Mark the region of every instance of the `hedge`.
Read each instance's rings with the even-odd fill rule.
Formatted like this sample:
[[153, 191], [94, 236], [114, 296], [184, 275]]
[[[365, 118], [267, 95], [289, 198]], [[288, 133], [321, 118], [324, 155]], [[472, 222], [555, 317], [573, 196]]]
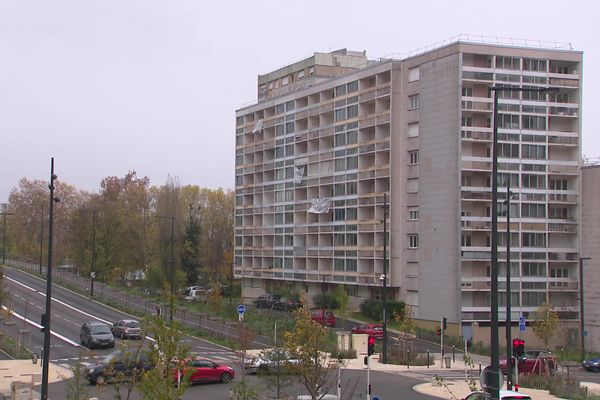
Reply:
[[[383, 321], [383, 301], [374, 299], [367, 299], [361, 303], [360, 310], [362, 314], [371, 318], [378, 321]], [[388, 321], [392, 319], [397, 315], [403, 315], [405, 304], [406, 303], [394, 301], [387, 301], [387, 319]]]

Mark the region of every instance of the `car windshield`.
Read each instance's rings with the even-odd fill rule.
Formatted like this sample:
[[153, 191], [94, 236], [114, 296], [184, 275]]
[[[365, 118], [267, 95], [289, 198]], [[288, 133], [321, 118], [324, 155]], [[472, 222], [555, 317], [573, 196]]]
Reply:
[[140, 324], [139, 323], [135, 321], [130, 321], [132, 322], [129, 322], [125, 325], [129, 328], [139, 328], [140, 326]]
[[101, 324], [103, 325], [98, 324], [100, 325], [91, 325], [90, 329], [92, 334], [111, 334], [111, 332], [109, 326], [107, 325]]

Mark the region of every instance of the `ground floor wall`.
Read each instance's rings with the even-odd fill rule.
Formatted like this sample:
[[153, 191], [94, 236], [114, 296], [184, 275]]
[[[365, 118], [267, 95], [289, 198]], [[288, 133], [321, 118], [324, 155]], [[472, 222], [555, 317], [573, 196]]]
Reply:
[[[575, 320], [574, 322], [561, 322], [555, 333], [551, 339], [549, 346], [551, 352], [560, 352], [561, 348], [565, 349], [569, 348], [573, 349], [577, 348], [579, 343], [578, 334], [578, 324]], [[511, 330], [511, 338], [521, 338], [525, 340], [525, 349], [540, 349], [545, 350], [545, 346], [542, 340], [535, 335], [532, 327], [527, 325], [525, 332], [520, 332], [518, 326], [513, 326]], [[490, 345], [490, 327], [472, 326], [473, 338], [473, 343], [481, 342], [486, 347]], [[499, 338], [500, 348], [506, 349], [506, 331], [505, 326], [500, 326], [499, 331]]]

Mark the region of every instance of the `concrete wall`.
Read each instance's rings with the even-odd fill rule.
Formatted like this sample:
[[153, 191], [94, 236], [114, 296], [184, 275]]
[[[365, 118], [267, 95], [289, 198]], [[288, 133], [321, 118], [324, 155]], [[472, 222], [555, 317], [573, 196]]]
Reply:
[[599, 352], [600, 348], [600, 165], [581, 168], [582, 186], [581, 233], [581, 256], [592, 258], [583, 261], [584, 271], [583, 275], [584, 289], [584, 314], [585, 328], [587, 332], [586, 341], [586, 349], [590, 351]]

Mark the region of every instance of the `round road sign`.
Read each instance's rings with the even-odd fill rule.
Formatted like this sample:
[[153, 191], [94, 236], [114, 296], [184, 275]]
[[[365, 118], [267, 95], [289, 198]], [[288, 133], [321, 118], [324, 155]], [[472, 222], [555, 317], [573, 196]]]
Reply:
[[242, 304], [241, 304], [237, 306], [237, 312], [240, 314], [244, 314], [246, 310], [246, 307]]

